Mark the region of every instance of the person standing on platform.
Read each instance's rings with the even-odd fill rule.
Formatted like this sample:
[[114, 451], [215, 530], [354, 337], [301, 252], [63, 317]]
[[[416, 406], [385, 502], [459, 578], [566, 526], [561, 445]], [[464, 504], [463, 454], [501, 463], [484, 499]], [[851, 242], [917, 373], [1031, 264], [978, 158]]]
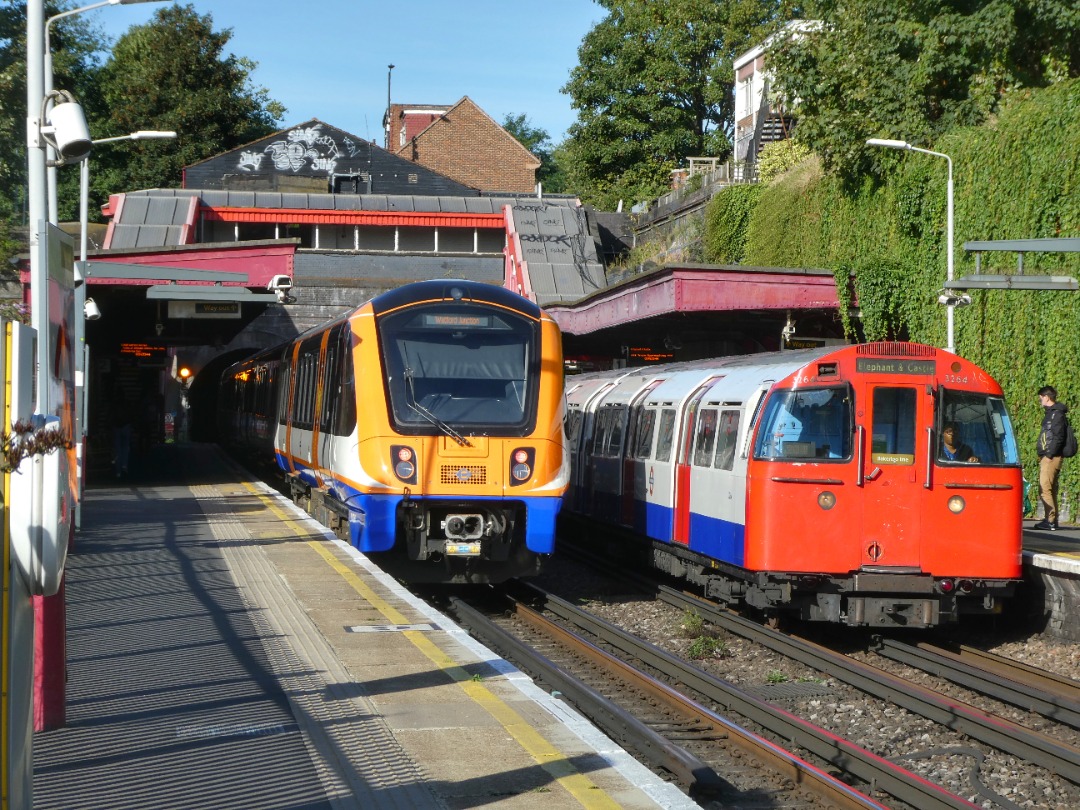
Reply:
[[113, 432], [113, 458], [115, 475], [117, 479], [127, 476], [130, 456], [132, 433], [132, 414], [123, 388], [117, 387], [113, 393], [109, 414]]
[[1051, 386], [1043, 386], [1038, 393], [1040, 402], [1044, 408], [1044, 415], [1037, 443], [1037, 451], [1039, 459], [1039, 472], [1040, 500], [1044, 509], [1043, 519], [1034, 525], [1034, 529], [1056, 531], [1058, 527], [1058, 508], [1059, 478], [1064, 456], [1063, 452], [1066, 440], [1067, 406], [1058, 402], [1056, 389]]

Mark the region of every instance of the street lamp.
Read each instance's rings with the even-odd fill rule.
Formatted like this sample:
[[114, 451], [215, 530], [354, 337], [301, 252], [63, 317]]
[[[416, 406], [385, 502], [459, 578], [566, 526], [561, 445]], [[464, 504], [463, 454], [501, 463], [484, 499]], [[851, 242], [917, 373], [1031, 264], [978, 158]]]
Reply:
[[[869, 138], [866, 145], [917, 152], [946, 159], [948, 167], [947, 192], [947, 281], [952, 282], [954, 278], [954, 218], [953, 195], [953, 166], [951, 158], [946, 154], [916, 147], [905, 141], [890, 139]], [[947, 344], [946, 349], [950, 352], [955, 353], [954, 329], [954, 310], [957, 303], [949, 303], [947, 307]]]
[[37, 334], [37, 359], [36, 411], [45, 414], [51, 413], [48, 370], [51, 353], [48, 329], [48, 285], [49, 271], [46, 251], [48, 240], [48, 220], [55, 218], [55, 204], [50, 212], [50, 195], [47, 168], [50, 146], [46, 138], [48, 126], [42, 111], [47, 111], [49, 101], [53, 96], [51, 55], [47, 46], [49, 24], [60, 18], [107, 6], [160, 1], [156, 0], [106, 0], [66, 11], [45, 20], [45, 0], [27, 0], [26, 57], [27, 127], [27, 192], [29, 227], [31, 307], [32, 324]]

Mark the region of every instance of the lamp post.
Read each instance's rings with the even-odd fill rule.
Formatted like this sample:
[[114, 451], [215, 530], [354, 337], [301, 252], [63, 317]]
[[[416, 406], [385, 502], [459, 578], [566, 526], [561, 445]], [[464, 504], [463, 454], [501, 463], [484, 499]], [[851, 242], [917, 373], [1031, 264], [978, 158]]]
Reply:
[[[947, 281], [952, 282], [954, 278], [954, 242], [953, 167], [952, 158], [945, 154], [917, 147], [905, 141], [900, 140], [871, 138], [866, 141], [867, 145], [916, 152], [946, 159], [948, 168], [947, 189]], [[950, 352], [955, 353], [954, 329], [954, 304], [947, 304], [947, 342], [946, 349]]]

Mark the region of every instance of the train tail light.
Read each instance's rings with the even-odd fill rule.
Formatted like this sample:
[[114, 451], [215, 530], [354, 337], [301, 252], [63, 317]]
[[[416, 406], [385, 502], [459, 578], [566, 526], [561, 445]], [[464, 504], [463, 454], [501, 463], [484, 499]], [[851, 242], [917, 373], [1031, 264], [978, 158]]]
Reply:
[[960, 580], [958, 583], [958, 588], [961, 593], [966, 594], [970, 594], [974, 589], [974, 583], [970, 580]]
[[955, 584], [953, 580], [948, 578], [939, 580], [938, 585], [941, 592], [947, 594], [952, 593], [955, 588]]
[[415, 484], [417, 480], [416, 453], [411, 447], [403, 445], [391, 445], [391, 465], [398, 479], [407, 484]]
[[535, 450], [531, 448], [517, 448], [510, 454], [510, 473], [509, 480], [511, 486], [517, 486], [525, 483], [531, 478], [535, 465]]

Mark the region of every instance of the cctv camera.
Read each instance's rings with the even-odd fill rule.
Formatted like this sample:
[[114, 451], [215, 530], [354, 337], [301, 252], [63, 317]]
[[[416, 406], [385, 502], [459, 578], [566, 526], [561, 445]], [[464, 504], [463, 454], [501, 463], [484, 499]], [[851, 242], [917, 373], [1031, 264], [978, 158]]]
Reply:
[[86, 157], [90, 152], [92, 143], [83, 109], [78, 103], [72, 100], [61, 103], [52, 108], [49, 119], [57, 153], [64, 161], [77, 162]]
[[92, 298], [87, 298], [84, 303], [84, 315], [86, 319], [92, 321], [100, 319], [102, 314], [99, 307]]
[[293, 296], [285, 289], [277, 289], [275, 292], [278, 303], [283, 304], [290, 304], [295, 303], [297, 299]]
[[273, 276], [267, 285], [267, 290], [277, 292], [290, 290], [293, 286], [293, 281], [290, 276], [283, 274], [278, 274]]

